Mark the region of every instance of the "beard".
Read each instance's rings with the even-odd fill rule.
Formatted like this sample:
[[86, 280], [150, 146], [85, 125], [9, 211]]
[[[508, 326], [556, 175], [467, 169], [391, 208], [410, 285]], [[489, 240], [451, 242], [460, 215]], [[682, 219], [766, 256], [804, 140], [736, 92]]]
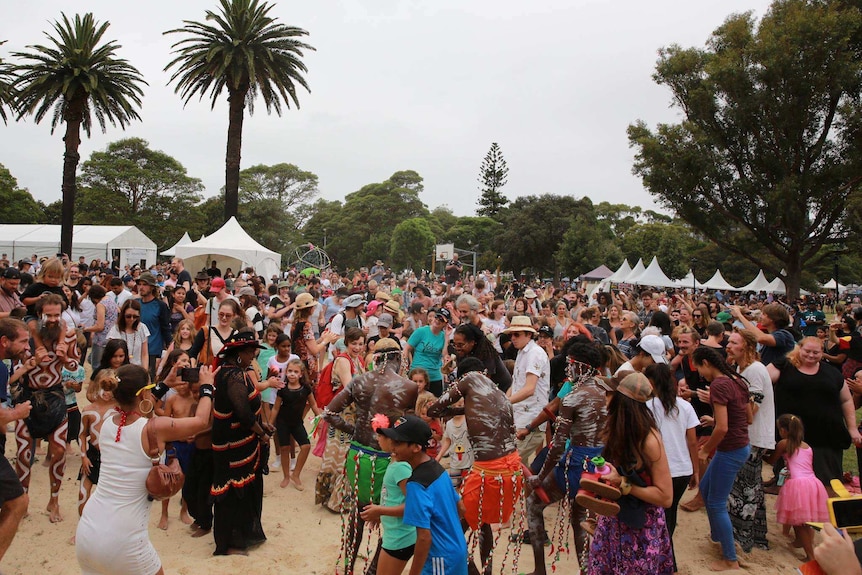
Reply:
[[43, 344], [48, 348], [59, 342], [61, 335], [61, 323], [59, 322], [42, 322], [39, 331]]

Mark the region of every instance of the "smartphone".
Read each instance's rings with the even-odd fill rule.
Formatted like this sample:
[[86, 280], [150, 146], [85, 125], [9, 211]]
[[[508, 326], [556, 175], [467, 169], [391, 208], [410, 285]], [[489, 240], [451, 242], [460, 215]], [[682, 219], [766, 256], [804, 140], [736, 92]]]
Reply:
[[852, 497], [848, 498], [833, 498], [827, 499], [831, 523], [837, 528], [847, 528], [862, 527], [862, 497]]
[[180, 368], [180, 379], [188, 383], [198, 383], [199, 379], [200, 367], [190, 367], [188, 368]]

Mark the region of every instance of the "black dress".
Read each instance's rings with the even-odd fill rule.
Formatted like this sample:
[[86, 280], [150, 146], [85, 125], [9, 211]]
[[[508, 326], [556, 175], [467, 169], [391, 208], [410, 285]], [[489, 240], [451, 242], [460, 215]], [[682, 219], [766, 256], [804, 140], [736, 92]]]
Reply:
[[223, 366], [216, 378], [212, 434], [213, 452], [213, 482], [211, 494], [214, 504], [214, 519], [213, 530], [216, 547], [214, 555], [226, 555], [229, 549], [246, 549], [266, 540], [261, 523], [263, 488], [261, 452], [259, 438], [252, 430], [261, 410], [261, 396], [241, 367], [228, 363]]

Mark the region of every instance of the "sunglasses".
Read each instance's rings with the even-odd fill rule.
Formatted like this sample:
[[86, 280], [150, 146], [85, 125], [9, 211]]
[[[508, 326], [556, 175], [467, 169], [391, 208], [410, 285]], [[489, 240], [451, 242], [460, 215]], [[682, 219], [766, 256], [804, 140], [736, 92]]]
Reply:
[[693, 314], [694, 319], [695, 318], [698, 318], [703, 317], [702, 314]]
[[218, 313], [218, 317], [223, 318], [230, 318], [234, 316], [234, 314], [232, 313]]
[[149, 384], [141, 388], [137, 391], [135, 395], [139, 396], [146, 390], [152, 389], [156, 387], [156, 384], [152, 383]]

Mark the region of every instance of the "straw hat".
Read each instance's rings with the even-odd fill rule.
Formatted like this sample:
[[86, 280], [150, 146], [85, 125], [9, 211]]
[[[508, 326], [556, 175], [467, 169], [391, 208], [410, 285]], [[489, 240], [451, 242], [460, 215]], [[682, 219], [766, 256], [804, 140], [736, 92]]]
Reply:
[[512, 318], [509, 328], [504, 329], [502, 333], [509, 333], [521, 331], [524, 331], [536, 334], [536, 330], [532, 326], [532, 321], [529, 316], [516, 316]]
[[297, 295], [294, 304], [294, 309], [298, 311], [306, 308], [313, 307], [316, 303], [311, 293], [304, 292]]

